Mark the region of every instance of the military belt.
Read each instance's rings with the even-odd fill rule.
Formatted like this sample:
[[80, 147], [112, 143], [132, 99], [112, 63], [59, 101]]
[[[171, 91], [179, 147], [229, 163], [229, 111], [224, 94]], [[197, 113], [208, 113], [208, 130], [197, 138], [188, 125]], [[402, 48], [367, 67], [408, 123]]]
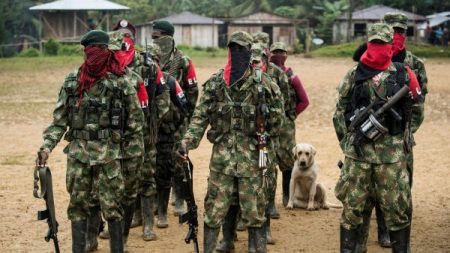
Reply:
[[109, 129], [105, 129], [97, 131], [79, 130], [73, 130], [72, 136], [76, 139], [91, 140], [93, 140], [106, 139], [110, 137], [110, 133]]

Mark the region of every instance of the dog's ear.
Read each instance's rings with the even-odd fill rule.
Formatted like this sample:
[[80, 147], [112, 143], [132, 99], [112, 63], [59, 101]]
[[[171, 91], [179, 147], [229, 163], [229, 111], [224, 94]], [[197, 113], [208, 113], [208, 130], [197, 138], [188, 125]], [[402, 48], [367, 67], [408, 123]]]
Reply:
[[311, 150], [311, 154], [314, 156], [315, 156], [317, 152], [315, 148], [311, 145], [310, 146]]
[[297, 159], [297, 145], [295, 145], [292, 149], [291, 151], [293, 155], [295, 160]]

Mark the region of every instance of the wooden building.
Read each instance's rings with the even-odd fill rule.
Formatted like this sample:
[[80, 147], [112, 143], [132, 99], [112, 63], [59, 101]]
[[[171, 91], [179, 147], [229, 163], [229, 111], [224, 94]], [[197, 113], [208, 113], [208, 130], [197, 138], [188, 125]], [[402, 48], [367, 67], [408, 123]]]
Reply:
[[[190, 46], [211, 47], [218, 47], [219, 36], [218, 32], [220, 27], [224, 22], [220, 20], [203, 16], [186, 11], [156, 20], [165, 20], [171, 22], [174, 26], [175, 29], [174, 38], [176, 44], [181, 44]], [[136, 37], [139, 44], [144, 45], [147, 40], [148, 44], [152, 41], [151, 37], [153, 21], [136, 25], [137, 33]]]
[[227, 38], [230, 35], [234, 32], [242, 30], [252, 34], [259, 32], [265, 32], [269, 34], [271, 43], [275, 41], [280, 41], [286, 43], [291, 49], [294, 45], [296, 40], [296, 24], [302, 21], [301, 20], [293, 19], [266, 12], [258, 12], [244, 16], [231, 18], [224, 20], [226, 24], [222, 29], [221, 34], [226, 34], [227, 36], [222, 36], [221, 46], [226, 46]]
[[[65, 42], [72, 42], [79, 41], [80, 37], [88, 31], [92, 29], [99, 29], [99, 27], [104, 27], [108, 30], [110, 30], [110, 16], [112, 12], [127, 10], [129, 10], [128, 7], [105, 0], [59, 0], [52, 2], [31, 7], [30, 8], [31, 11], [39, 11], [39, 15], [42, 26], [42, 31], [40, 40], [44, 40], [52, 38]], [[100, 19], [90, 23], [88, 16], [88, 11], [96, 11], [100, 12]]]
[[383, 20], [385, 13], [392, 12], [399, 12], [405, 14], [408, 18], [408, 25], [407, 36], [414, 39], [418, 37], [417, 29], [417, 25], [422, 22], [426, 21], [426, 17], [409, 12], [381, 5], [375, 5], [368, 8], [360, 10], [354, 11], [352, 14], [351, 25], [352, 26], [348, 27], [348, 14], [342, 15], [336, 19], [333, 25], [333, 43], [341, 43], [347, 41], [347, 30], [350, 29], [350, 40], [361, 38], [365, 38], [367, 31], [371, 24], [379, 22]]

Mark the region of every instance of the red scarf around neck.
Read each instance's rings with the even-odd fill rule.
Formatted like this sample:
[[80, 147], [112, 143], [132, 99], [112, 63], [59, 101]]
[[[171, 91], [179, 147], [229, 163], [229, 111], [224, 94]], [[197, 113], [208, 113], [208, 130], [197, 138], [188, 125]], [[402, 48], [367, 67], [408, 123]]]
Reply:
[[119, 76], [124, 74], [124, 69], [116, 58], [114, 52], [108, 49], [98, 47], [94, 45], [92, 46], [87, 46], [84, 50], [86, 57], [84, 62], [80, 68], [80, 74], [78, 78], [79, 85], [78, 88], [78, 93], [81, 99], [83, 91], [91, 89], [92, 85], [96, 80], [101, 78], [105, 76], [109, 72]]
[[367, 49], [361, 57], [360, 61], [371, 68], [378, 70], [386, 70], [391, 64], [391, 59], [393, 54], [392, 45], [393, 44], [384, 44], [368, 42], [367, 45]]

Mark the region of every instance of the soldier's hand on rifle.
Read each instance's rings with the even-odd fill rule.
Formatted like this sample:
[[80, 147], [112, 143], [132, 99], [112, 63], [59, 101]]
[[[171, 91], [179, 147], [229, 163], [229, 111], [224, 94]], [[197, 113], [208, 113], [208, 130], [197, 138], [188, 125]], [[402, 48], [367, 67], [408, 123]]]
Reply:
[[179, 158], [185, 160], [187, 158], [188, 152], [187, 145], [186, 141], [183, 140], [178, 147], [177, 154]]
[[49, 156], [50, 151], [46, 149], [43, 149], [41, 148], [36, 159], [36, 166], [39, 167], [44, 167]]

